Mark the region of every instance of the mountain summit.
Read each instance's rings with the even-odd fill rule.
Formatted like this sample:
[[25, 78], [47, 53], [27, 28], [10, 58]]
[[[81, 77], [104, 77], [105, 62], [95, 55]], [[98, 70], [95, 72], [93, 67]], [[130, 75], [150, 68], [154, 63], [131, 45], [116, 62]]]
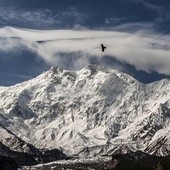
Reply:
[[[22, 146], [18, 149], [14, 144], [8, 143], [15, 137], [17, 142], [19, 138], [23, 141], [29, 143], [37, 148], [47, 148], [52, 149], [59, 148], [69, 155], [78, 155], [83, 157], [88, 156], [94, 156], [97, 154], [102, 154], [125, 153], [129, 151], [135, 151], [139, 150], [150, 154], [161, 155], [168, 155], [170, 151], [170, 134], [170, 81], [166, 79], [149, 84], [143, 84], [128, 75], [115, 70], [94, 65], [90, 65], [78, 71], [72, 71], [64, 70], [58, 67], [54, 67], [31, 80], [9, 87], [0, 87], [0, 124], [5, 128], [0, 128], [0, 142], [14, 150], [21, 150]], [[24, 147], [23, 151], [27, 150], [30, 148]], [[11, 132], [9, 136], [8, 131]]]

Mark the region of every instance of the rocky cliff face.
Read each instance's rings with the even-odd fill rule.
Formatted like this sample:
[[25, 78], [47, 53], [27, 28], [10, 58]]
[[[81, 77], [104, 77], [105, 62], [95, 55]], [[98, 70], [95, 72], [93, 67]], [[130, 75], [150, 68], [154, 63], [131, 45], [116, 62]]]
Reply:
[[[31, 152], [30, 148], [23, 144], [21, 148], [18, 139], [29, 143], [37, 148], [47, 148], [52, 149], [59, 148], [69, 155], [92, 156], [105, 153], [109, 154], [118, 153], [125, 153], [129, 150], [133, 151], [140, 150], [147, 153], [159, 155], [168, 155], [170, 150], [170, 137], [169, 133], [170, 129], [170, 81], [166, 79], [150, 84], [142, 84], [130, 76], [115, 70], [105, 68], [93, 65], [91, 65], [79, 71], [72, 71], [62, 70], [61, 68], [53, 67], [39, 76], [29, 81], [9, 87], [0, 87], [0, 124], [5, 128], [0, 128], [0, 142], [12, 149], [17, 151], [21, 150]], [[7, 133], [8, 129], [12, 134]]]

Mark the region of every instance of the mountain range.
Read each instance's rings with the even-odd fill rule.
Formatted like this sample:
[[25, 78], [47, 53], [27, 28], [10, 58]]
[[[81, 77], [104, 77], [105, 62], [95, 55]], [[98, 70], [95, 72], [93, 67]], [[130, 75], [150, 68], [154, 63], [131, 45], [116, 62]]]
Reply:
[[140, 151], [149, 154], [159, 156], [165, 156], [170, 154], [170, 85], [170, 80], [166, 79], [148, 84], [141, 83], [132, 77], [126, 74], [116, 70], [96, 65], [90, 65], [78, 71], [64, 70], [58, 67], [51, 67], [51, 69], [28, 81], [8, 87], [0, 87], [0, 145], [0, 155], [8, 155], [12, 152], [20, 152], [35, 155], [43, 154], [43, 150], [53, 150], [57, 149], [57, 153], [62, 152], [62, 158], [65, 154], [71, 156], [82, 158], [93, 157], [99, 155], [109, 155], [127, 153], [130, 151]]

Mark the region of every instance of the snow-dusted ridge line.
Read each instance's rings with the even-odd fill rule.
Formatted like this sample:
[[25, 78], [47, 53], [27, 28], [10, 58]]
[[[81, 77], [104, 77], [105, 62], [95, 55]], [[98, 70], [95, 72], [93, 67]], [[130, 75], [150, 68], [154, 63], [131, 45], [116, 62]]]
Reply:
[[[124, 153], [130, 150], [134, 151], [139, 150], [152, 154], [165, 155], [169, 154], [169, 144], [170, 142], [168, 133], [170, 129], [170, 82], [168, 79], [149, 84], [143, 84], [128, 75], [115, 70], [94, 65], [90, 65], [78, 71], [74, 71], [64, 70], [60, 68], [54, 67], [33, 79], [10, 87], [0, 88], [0, 123], [23, 140], [39, 148], [59, 148], [69, 155], [74, 155], [79, 154], [80, 157], [85, 157], [98, 155], [106, 153], [122, 152]], [[6, 134], [0, 140], [2, 142], [8, 141]]]

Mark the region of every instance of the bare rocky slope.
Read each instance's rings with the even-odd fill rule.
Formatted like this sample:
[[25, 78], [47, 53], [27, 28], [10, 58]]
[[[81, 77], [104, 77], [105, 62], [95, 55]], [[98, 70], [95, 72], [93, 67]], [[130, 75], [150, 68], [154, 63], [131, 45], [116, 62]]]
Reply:
[[90, 65], [78, 71], [73, 71], [63, 70], [60, 68], [54, 67], [31, 80], [9, 87], [0, 87], [0, 142], [9, 148], [14, 151], [31, 153], [36, 151], [37, 148], [59, 149], [68, 155], [74, 156], [85, 157], [106, 154], [112, 155], [114, 153], [125, 153], [128, 151], [135, 151], [139, 150], [146, 153], [162, 156], [169, 155], [170, 149], [170, 82], [167, 78], [150, 84], [143, 84], [128, 75], [115, 70], [94, 65]]

